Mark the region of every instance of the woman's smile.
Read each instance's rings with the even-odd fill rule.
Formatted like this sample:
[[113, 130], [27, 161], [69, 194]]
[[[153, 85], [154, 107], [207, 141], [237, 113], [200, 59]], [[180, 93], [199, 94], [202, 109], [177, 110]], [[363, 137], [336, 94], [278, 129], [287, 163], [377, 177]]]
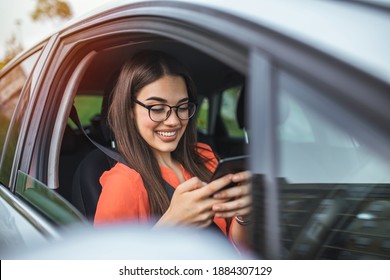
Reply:
[[161, 140], [166, 141], [171, 141], [175, 140], [177, 135], [178, 135], [178, 130], [172, 130], [170, 131], [156, 131], [156, 132], [160, 137]]

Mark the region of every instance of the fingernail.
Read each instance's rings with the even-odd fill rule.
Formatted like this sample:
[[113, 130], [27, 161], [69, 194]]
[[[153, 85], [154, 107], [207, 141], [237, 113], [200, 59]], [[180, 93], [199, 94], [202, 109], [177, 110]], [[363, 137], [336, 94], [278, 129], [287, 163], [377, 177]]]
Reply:
[[215, 198], [221, 198], [222, 197], [220, 193], [217, 193], [212, 196]]

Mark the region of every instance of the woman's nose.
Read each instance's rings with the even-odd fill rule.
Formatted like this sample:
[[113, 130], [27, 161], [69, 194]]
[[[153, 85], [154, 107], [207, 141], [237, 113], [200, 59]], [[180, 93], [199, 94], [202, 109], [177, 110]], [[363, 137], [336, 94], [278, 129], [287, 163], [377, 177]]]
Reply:
[[172, 109], [168, 117], [164, 122], [166, 124], [172, 125], [176, 125], [176, 124], [180, 123], [180, 120], [177, 115], [175, 110], [173, 109]]

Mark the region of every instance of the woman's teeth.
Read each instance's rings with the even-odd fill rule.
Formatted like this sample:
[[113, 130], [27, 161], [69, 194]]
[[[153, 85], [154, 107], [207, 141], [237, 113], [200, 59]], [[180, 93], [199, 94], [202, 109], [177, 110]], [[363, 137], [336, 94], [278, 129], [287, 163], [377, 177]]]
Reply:
[[175, 135], [177, 133], [175, 132], [159, 132], [161, 131], [157, 132], [158, 134], [164, 137], [170, 137]]

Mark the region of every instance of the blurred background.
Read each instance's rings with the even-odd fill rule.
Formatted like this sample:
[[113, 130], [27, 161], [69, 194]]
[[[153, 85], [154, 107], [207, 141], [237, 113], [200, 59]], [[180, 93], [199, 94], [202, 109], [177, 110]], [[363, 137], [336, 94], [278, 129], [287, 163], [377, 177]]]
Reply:
[[102, 5], [111, 0], [10, 0], [12, 1], [0, 0], [0, 7], [1, 12], [0, 23], [0, 69], [20, 52], [31, 47], [50, 34], [71, 19], [86, 13]]

